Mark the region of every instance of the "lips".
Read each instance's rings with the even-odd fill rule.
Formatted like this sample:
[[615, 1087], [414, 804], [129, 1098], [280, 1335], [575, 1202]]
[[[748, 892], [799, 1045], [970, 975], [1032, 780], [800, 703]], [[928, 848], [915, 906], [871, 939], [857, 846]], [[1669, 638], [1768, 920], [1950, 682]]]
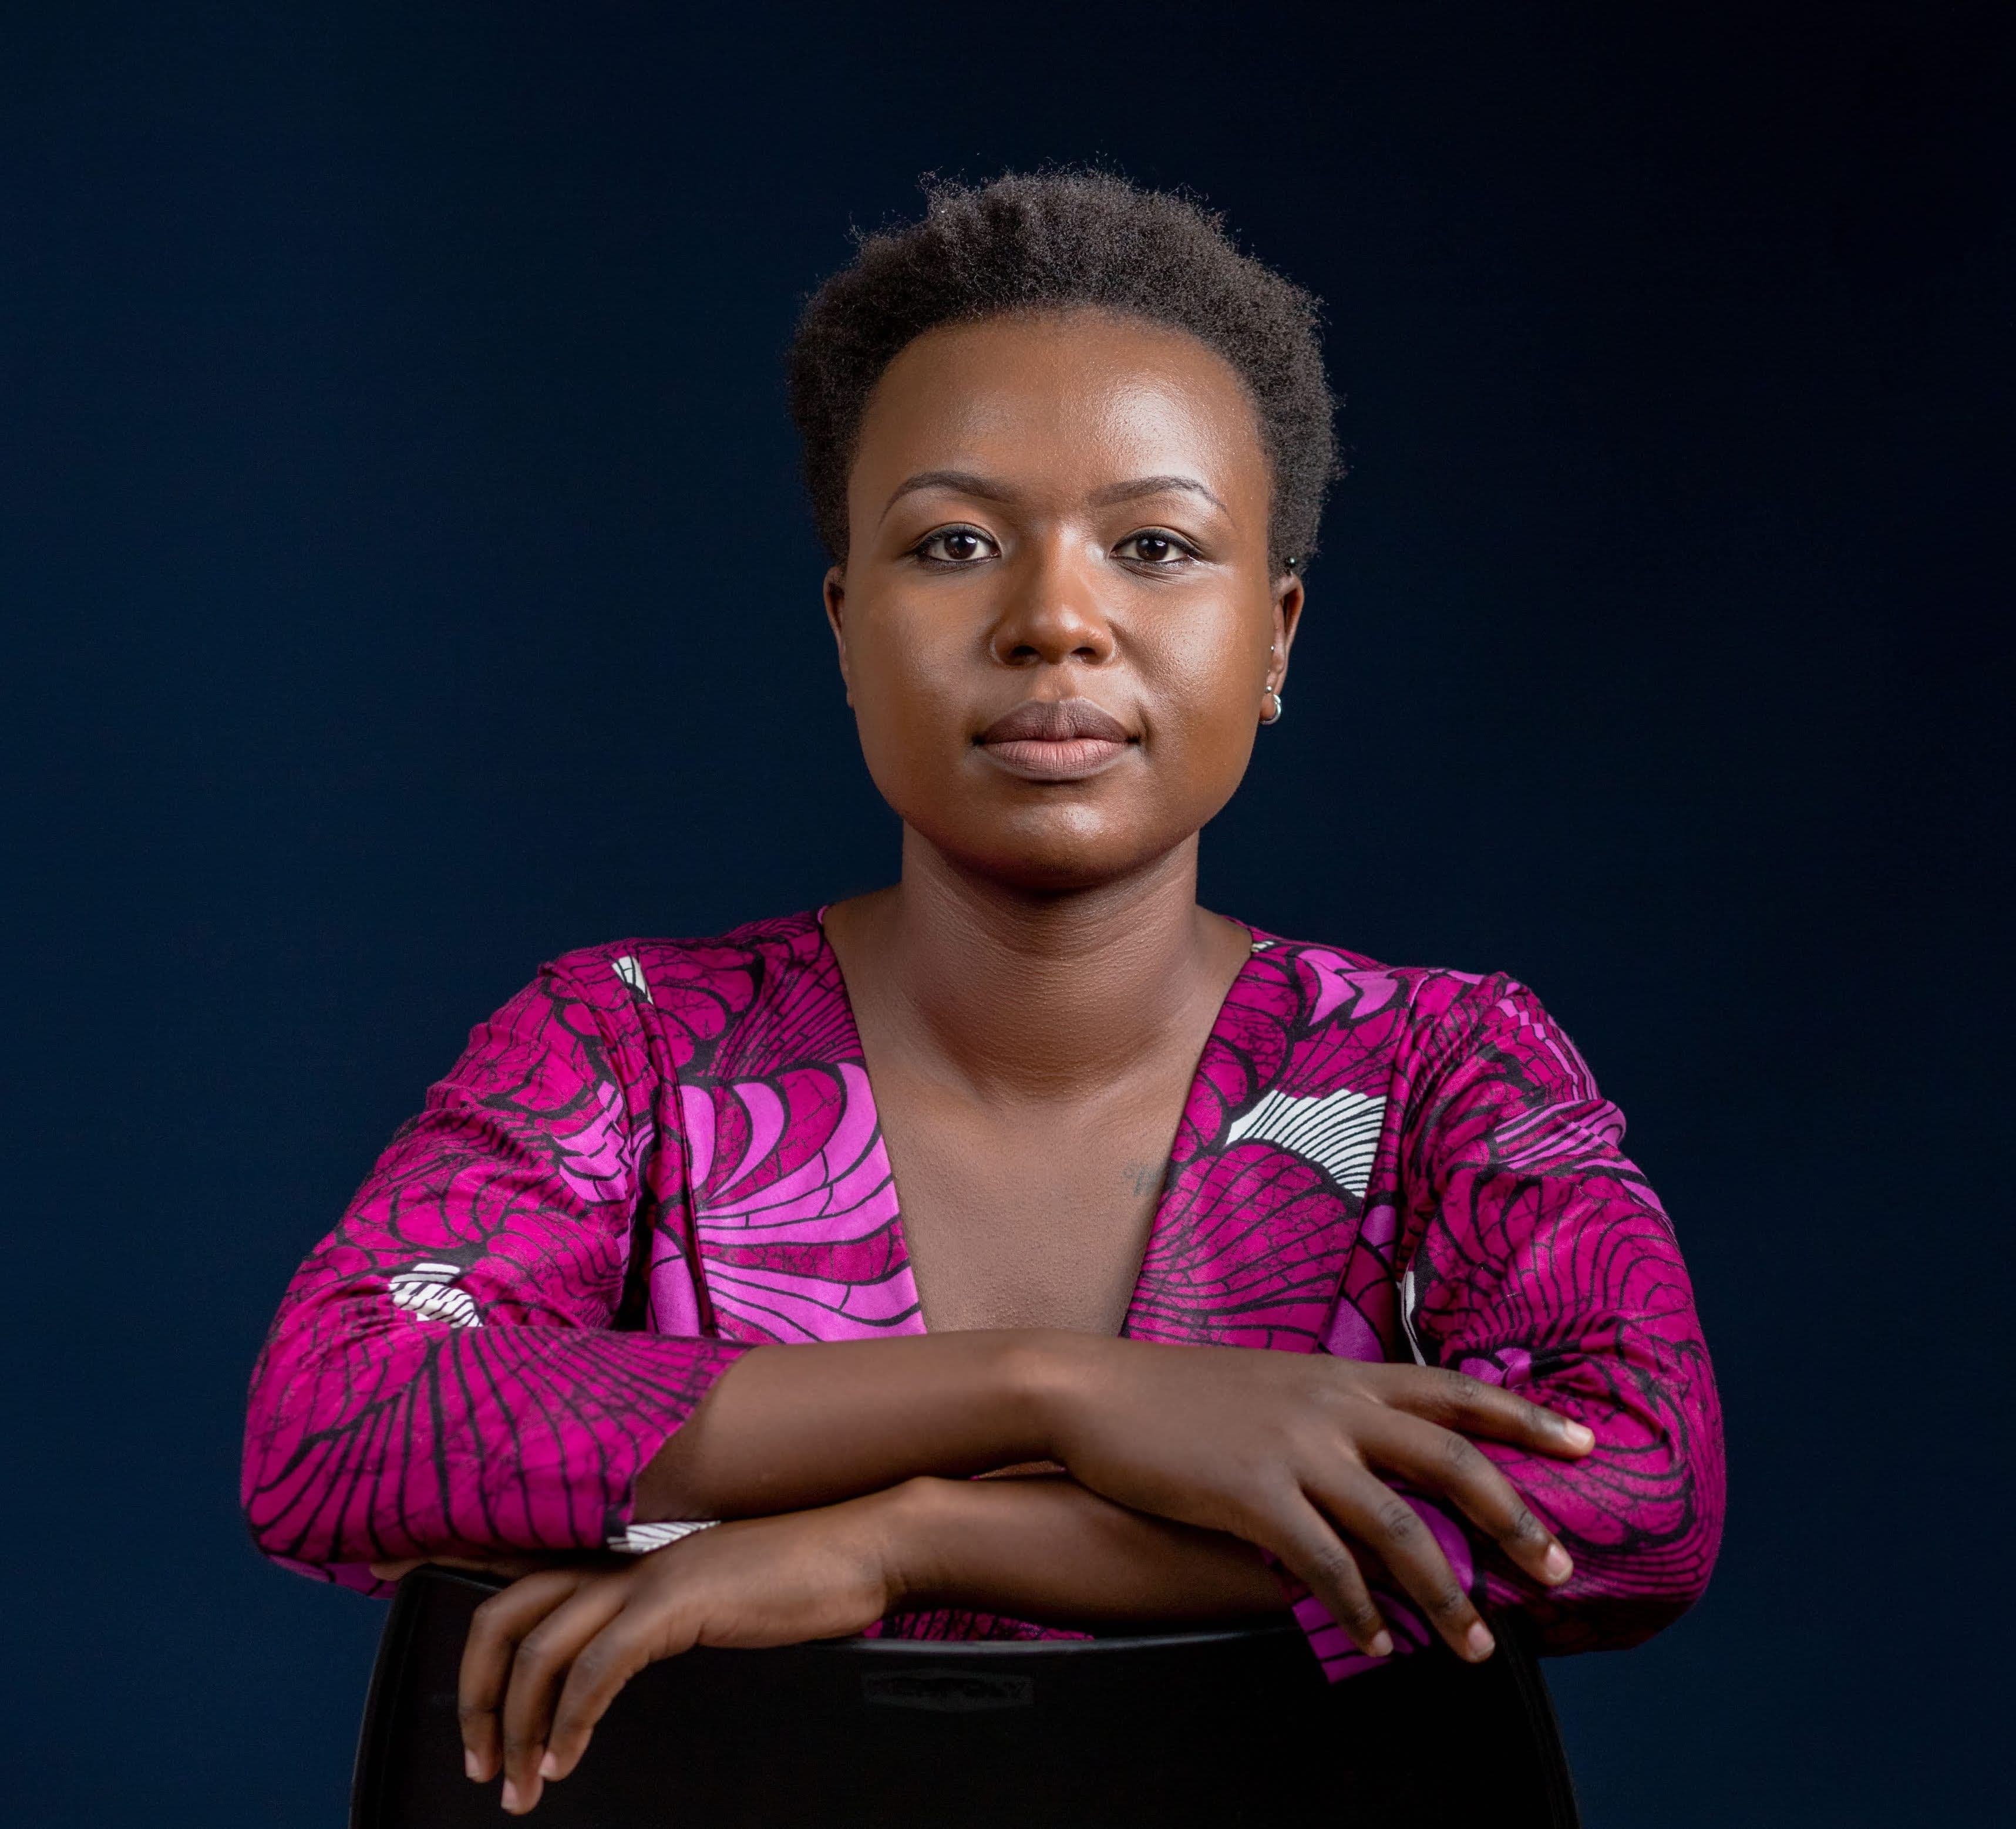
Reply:
[[989, 725], [976, 740], [983, 754], [998, 765], [1026, 779], [1059, 781], [1083, 779], [1109, 767], [1125, 753], [1132, 741], [1125, 725], [1089, 700], [1074, 698], [1057, 701], [1025, 701]]

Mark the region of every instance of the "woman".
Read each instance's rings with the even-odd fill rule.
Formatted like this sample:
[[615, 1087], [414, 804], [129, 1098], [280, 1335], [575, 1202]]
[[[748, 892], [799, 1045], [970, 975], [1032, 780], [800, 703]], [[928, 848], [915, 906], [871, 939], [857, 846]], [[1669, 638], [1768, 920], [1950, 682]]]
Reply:
[[904, 823], [901, 881], [861, 898], [700, 942], [630, 941], [567, 955], [481, 1028], [290, 1287], [254, 1380], [244, 1489], [249, 1520], [268, 1555], [367, 1586], [426, 1558], [532, 1570], [482, 1608], [463, 1672], [468, 1769], [520, 1813], [576, 1765], [607, 1701], [639, 1667], [697, 1644], [769, 1645], [860, 1632], [1017, 1636], [1100, 1622], [1245, 1615], [1291, 1605], [1333, 1676], [1439, 1636], [1468, 1659], [1492, 1653], [1481, 1607], [1521, 1611], [1552, 1650], [1629, 1644], [1677, 1616], [1702, 1590], [1719, 1533], [1721, 1451], [1712, 1379], [1672, 1233], [1575, 1051], [1528, 991], [1506, 978], [1383, 966], [1341, 948], [1277, 939], [1197, 905], [1198, 833], [1237, 788], [1259, 729], [1278, 718], [1333, 445], [1312, 304], [1185, 201], [1082, 173], [937, 191], [920, 224], [873, 239], [810, 303], [794, 350], [794, 396], [816, 517], [833, 556], [824, 601], [870, 773]]

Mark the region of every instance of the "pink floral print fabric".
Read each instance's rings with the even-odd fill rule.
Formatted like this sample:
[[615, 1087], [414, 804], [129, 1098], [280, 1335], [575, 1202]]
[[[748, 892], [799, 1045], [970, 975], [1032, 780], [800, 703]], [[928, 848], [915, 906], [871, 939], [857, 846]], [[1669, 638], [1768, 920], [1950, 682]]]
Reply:
[[[253, 1379], [243, 1496], [256, 1543], [287, 1565], [368, 1588], [370, 1561], [463, 1550], [627, 1546], [635, 1477], [739, 1353], [751, 1346], [923, 1332], [891, 1168], [838, 964], [811, 913], [699, 942], [631, 941], [568, 955], [479, 1028], [289, 1288]], [[1598, 1448], [1573, 1464], [1484, 1445], [1576, 1559], [1568, 1586], [1546, 1593], [1427, 1500], [1410, 1497], [1480, 1599], [1526, 1614], [1548, 1650], [1628, 1645], [1670, 1622], [1701, 1593], [1718, 1547], [1723, 1497], [1719, 1411], [1687, 1274], [1666, 1215], [1621, 1147], [1622, 1121], [1532, 993], [1507, 978], [1385, 967], [1339, 949], [1260, 938], [1227, 998], [1194, 1075], [1124, 1332], [1131, 1338], [1439, 1364], [1517, 1390], [1589, 1424]], [[917, 1636], [1031, 1636], [1039, 1629], [976, 1614], [903, 1615], [886, 1629]], [[1318, 1603], [1305, 1595], [1296, 1610], [1333, 1677], [1364, 1665]], [[1403, 1647], [1426, 1643], [1427, 1626], [1402, 1599], [1381, 1597]]]

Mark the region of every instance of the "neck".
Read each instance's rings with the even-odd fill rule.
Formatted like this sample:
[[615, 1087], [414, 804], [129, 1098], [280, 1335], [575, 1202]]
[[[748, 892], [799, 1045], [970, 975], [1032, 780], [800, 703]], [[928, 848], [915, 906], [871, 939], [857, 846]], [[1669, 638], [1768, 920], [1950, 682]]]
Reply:
[[1201, 1040], [1250, 949], [1246, 931], [1197, 906], [1196, 837], [1122, 879], [1085, 890], [1039, 894], [975, 876], [906, 827], [902, 880], [896, 887], [830, 909], [826, 925], [858, 1006], [871, 1003], [877, 1027], [920, 1070], [988, 1100], [1052, 1100], [1111, 1084], [1144, 1064], [1165, 1057], [1172, 1042]]

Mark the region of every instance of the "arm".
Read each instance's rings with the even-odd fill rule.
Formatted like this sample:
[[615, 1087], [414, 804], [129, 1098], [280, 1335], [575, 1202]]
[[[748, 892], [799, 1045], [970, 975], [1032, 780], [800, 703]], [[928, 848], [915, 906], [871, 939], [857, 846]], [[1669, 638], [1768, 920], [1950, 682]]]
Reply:
[[1247, 1348], [1166, 1345], [1035, 1330], [754, 1349], [724, 1374], [639, 1483], [639, 1518], [746, 1518], [832, 1504], [925, 1474], [963, 1475], [1019, 1461], [1057, 1461], [1083, 1486], [1135, 1512], [1237, 1538], [1269, 1554], [1304, 1583], [1323, 1630], [1377, 1658], [1393, 1643], [1360, 1567], [1368, 1563], [1394, 1592], [1411, 1596], [1451, 1647], [1472, 1660], [1489, 1655], [1493, 1644], [1472, 1602], [1469, 1550], [1460, 1533], [1439, 1517], [1428, 1526], [1388, 1480], [1445, 1499], [1540, 1587], [1565, 1579], [1570, 1561], [1497, 1468], [1462, 1437], [1512, 1439], [1536, 1456], [1576, 1456], [1590, 1445], [1582, 1426], [1474, 1380], [1432, 1370]]
[[1720, 1413], [1688, 1277], [1669, 1221], [1640, 1172], [1619, 1151], [1623, 1125], [1567, 1039], [1524, 988], [1499, 979], [1445, 1018], [1438, 1075], [1408, 1139], [1405, 1172], [1415, 1198], [1402, 1287], [1412, 1334], [1425, 1360], [1518, 1392], [1593, 1429], [1595, 1450], [1571, 1464], [1499, 1440], [1479, 1444], [1574, 1555], [1574, 1578], [1550, 1590], [1483, 1544], [1480, 1575], [1488, 1597], [1529, 1615], [1551, 1650], [1604, 1648], [1636, 1643], [1679, 1616], [1705, 1589], [1719, 1539], [1724, 1491]]
[[959, 1607], [1055, 1626], [1244, 1617], [1286, 1609], [1284, 1590], [1260, 1553], [1243, 1540], [1133, 1512], [1088, 1491], [1067, 1478], [1049, 1476], [987, 1481], [917, 1480], [894, 1491], [889, 1552], [902, 1608]]
[[689, 1539], [620, 1570], [556, 1570], [521, 1580], [480, 1608], [465, 1652], [460, 1685], [463, 1731], [470, 1776], [484, 1780], [503, 1773], [505, 1808], [520, 1813], [535, 1806], [544, 1783], [573, 1770], [614, 1695], [644, 1665], [700, 1645], [765, 1647], [857, 1633], [894, 1610], [952, 1605], [1059, 1623], [1249, 1616], [1284, 1608], [1283, 1590], [1257, 1553], [1239, 1541], [1130, 1513], [1060, 1477], [973, 1482], [917, 1478], [884, 1492], [821, 1509], [736, 1523]]
[[1052, 1459], [1053, 1370], [1076, 1337], [1030, 1330], [963, 1332], [872, 1341], [756, 1346], [719, 1380], [644, 1469], [637, 1485], [635, 1515], [639, 1521], [742, 1518], [801, 1510], [884, 1489], [916, 1475], [972, 1475], [1018, 1464]]
[[[310, 1256], [287, 1291], [253, 1378], [244, 1460], [243, 1507], [258, 1547], [289, 1564], [369, 1586], [361, 1565], [374, 1560], [459, 1550], [599, 1548], [626, 1523], [635, 1476], [741, 1348], [725, 1341], [612, 1331], [650, 1136], [649, 1107], [632, 1108], [595, 986], [552, 969], [473, 1034], [468, 1050], [387, 1150], [337, 1229]], [[625, 994], [611, 974], [607, 999]]]

